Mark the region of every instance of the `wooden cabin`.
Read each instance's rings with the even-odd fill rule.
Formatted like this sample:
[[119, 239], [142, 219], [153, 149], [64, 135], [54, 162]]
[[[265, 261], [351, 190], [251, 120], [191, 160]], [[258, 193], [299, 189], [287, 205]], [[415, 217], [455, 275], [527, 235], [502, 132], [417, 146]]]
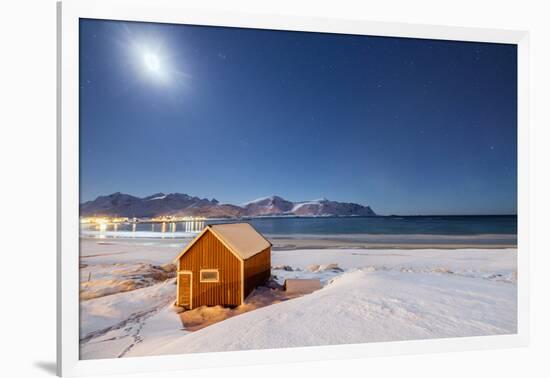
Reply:
[[174, 259], [177, 266], [177, 305], [189, 309], [205, 306], [213, 306], [218, 305], [234, 307], [242, 304], [247, 296], [252, 292], [254, 288], [264, 283], [270, 278], [271, 270], [271, 243], [258, 232], [249, 223], [230, 223], [209, 225]]

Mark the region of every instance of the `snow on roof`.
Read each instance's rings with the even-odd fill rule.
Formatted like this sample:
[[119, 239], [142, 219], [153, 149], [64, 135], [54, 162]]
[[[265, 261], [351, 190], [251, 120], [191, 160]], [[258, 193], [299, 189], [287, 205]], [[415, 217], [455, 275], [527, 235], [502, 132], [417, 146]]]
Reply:
[[175, 261], [188, 251], [195, 242], [202, 237], [205, 232], [210, 231], [219, 239], [235, 254], [242, 259], [245, 260], [259, 253], [270, 246], [272, 244], [259, 233], [248, 223], [228, 223], [226, 224], [218, 224], [208, 225], [203, 232], [199, 235], [176, 257]]
[[248, 223], [230, 223], [226, 224], [222, 224], [210, 225], [209, 227], [214, 234], [226, 244], [231, 250], [237, 254], [244, 260], [249, 258], [271, 246], [271, 243], [259, 233]]

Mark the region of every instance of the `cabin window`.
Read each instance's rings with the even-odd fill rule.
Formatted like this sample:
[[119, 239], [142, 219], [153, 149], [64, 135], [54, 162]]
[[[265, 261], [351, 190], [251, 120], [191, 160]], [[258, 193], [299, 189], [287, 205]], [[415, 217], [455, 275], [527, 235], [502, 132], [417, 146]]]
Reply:
[[200, 271], [200, 282], [218, 282], [219, 280], [219, 271], [216, 269], [205, 269]]

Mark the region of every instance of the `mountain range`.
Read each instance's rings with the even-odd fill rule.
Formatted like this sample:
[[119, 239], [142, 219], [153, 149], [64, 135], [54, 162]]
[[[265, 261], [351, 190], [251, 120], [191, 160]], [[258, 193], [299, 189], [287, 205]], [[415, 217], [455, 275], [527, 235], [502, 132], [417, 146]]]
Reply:
[[324, 198], [310, 201], [296, 202], [289, 201], [279, 196], [273, 196], [262, 198], [239, 205], [227, 204], [221, 204], [215, 199], [206, 199], [179, 193], [172, 193], [168, 194], [158, 193], [144, 197], [139, 197], [118, 192], [112, 194], [98, 197], [94, 200], [85, 202], [80, 205], [80, 216], [111, 216], [144, 218], [162, 216], [197, 216], [209, 218], [231, 218], [269, 216], [373, 216], [377, 214], [369, 207], [358, 204], [333, 201]]

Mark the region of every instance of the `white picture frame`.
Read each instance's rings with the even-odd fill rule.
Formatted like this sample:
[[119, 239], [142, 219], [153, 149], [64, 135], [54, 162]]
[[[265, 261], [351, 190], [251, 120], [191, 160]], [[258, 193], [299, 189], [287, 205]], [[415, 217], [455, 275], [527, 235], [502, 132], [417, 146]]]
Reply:
[[[499, 30], [373, 22], [352, 20], [295, 17], [270, 14], [248, 14], [235, 12], [195, 10], [182, 7], [177, 0], [115, 0], [103, 1], [83, 0], [58, 2], [58, 157], [58, 199], [57, 312], [57, 371], [59, 375], [70, 376], [180, 370], [192, 368], [234, 366], [269, 363], [286, 363], [310, 360], [358, 358], [373, 356], [499, 348], [524, 346], [528, 344], [529, 324], [528, 167], [528, 60], [529, 37], [526, 31]], [[79, 360], [79, 167], [79, 63], [79, 18], [105, 19], [200, 25], [351, 34], [516, 44], [518, 48], [518, 235], [518, 332], [514, 335], [489, 336], [361, 344], [306, 347], [286, 349], [174, 355], [119, 359]]]

